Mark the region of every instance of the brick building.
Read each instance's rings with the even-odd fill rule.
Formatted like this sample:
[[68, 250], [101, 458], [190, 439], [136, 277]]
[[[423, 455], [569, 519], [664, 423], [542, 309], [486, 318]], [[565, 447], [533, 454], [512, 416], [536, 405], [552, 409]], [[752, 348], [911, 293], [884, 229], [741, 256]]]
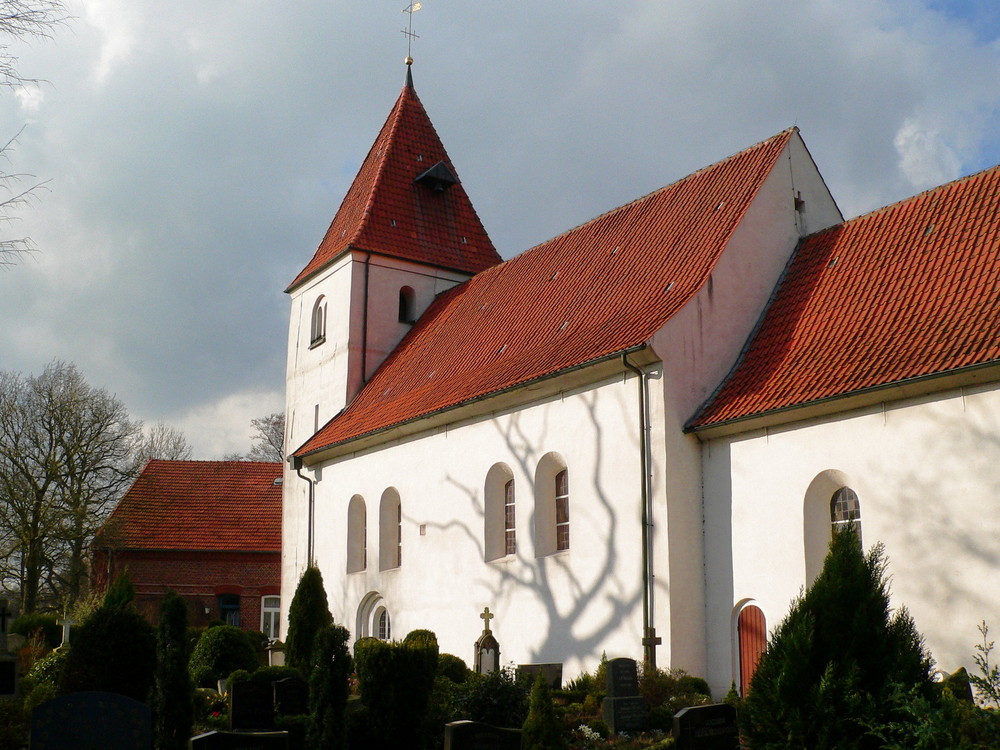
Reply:
[[213, 620], [223, 620], [247, 630], [259, 630], [277, 638], [280, 584], [282, 465], [275, 463], [232, 461], [175, 461], [153, 460], [148, 463], [95, 537], [93, 548], [93, 584], [100, 589], [125, 570], [135, 587], [137, 607], [155, 623], [163, 596], [172, 588], [188, 602], [190, 624], [201, 627]]

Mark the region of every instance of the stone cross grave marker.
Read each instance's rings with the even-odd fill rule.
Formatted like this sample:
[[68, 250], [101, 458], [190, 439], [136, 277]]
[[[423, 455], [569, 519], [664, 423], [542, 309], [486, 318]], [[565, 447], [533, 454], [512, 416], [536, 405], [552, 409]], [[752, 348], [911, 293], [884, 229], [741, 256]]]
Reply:
[[645, 729], [647, 720], [645, 702], [639, 692], [636, 660], [628, 658], [617, 658], [608, 661], [606, 676], [606, 695], [602, 704], [603, 718], [613, 733], [641, 731]]
[[56, 623], [62, 626], [62, 638], [61, 645], [64, 646], [68, 645], [70, 641], [70, 635], [72, 626], [76, 624], [76, 621], [67, 614], [60, 620]]
[[674, 715], [672, 729], [678, 750], [739, 750], [740, 744], [736, 708], [727, 704], [712, 704], [683, 708]]
[[486, 607], [480, 617], [484, 622], [485, 626], [482, 633], [474, 645], [474, 671], [484, 674], [495, 672], [499, 667], [500, 661], [500, 646], [490, 628], [490, 621], [496, 616]]

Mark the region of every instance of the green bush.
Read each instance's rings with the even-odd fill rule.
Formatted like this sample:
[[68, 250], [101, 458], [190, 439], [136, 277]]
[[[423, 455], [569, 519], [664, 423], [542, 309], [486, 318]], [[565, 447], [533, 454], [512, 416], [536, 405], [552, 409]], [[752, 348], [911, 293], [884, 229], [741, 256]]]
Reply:
[[331, 625], [319, 632], [315, 640], [314, 668], [310, 680], [310, 721], [308, 731], [308, 739], [310, 747], [339, 750], [346, 745], [345, 711], [349, 693], [349, 679], [353, 666], [347, 644], [351, 635], [347, 629], [338, 625]]
[[823, 569], [810, 589], [795, 603], [776, 631], [760, 660], [746, 699], [746, 735], [754, 750], [795, 746], [814, 750], [881, 747], [868, 728], [906, 720], [893, 705], [893, 695], [901, 688], [928, 699], [932, 696], [928, 660], [916, 628], [905, 609], [890, 611], [883, 550], [879, 545], [865, 556], [853, 528], [835, 532]]
[[35, 686], [46, 684], [56, 689], [60, 684], [69, 653], [69, 649], [57, 649], [34, 662], [26, 676]]
[[233, 626], [223, 625], [205, 630], [192, 652], [189, 664], [191, 676], [196, 685], [202, 687], [215, 687], [219, 679], [225, 678], [238, 669], [244, 669], [250, 672], [257, 670], [259, 664], [253, 648], [243, 631]]
[[454, 683], [464, 683], [467, 679], [470, 671], [464, 661], [460, 658], [454, 655], [446, 653], [442, 653], [438, 655], [437, 666], [437, 674], [446, 677]]
[[153, 709], [154, 713], [154, 745], [157, 750], [185, 750], [190, 737], [194, 718], [193, 693], [194, 687], [188, 668], [187, 607], [183, 599], [174, 592], [169, 590], [161, 606], [159, 627], [157, 631], [156, 650], [157, 661], [155, 672]]
[[61, 693], [98, 690], [118, 693], [142, 702], [147, 702], [153, 682], [156, 659], [156, 638], [153, 628], [135, 609], [130, 600], [121, 595], [104, 604], [87, 620], [75, 629], [73, 643], [68, 655], [62, 677]]
[[317, 567], [309, 566], [304, 572], [298, 584], [289, 608], [289, 623], [285, 647], [286, 664], [297, 668], [307, 680], [311, 673], [315, 637], [318, 632], [332, 623], [321, 573]]
[[57, 616], [38, 613], [31, 613], [19, 616], [12, 621], [9, 628], [10, 633], [22, 635], [27, 638], [37, 631], [42, 631], [45, 645], [50, 650], [60, 646], [62, 635], [62, 627], [57, 623]]
[[529, 686], [523, 683], [519, 684], [511, 668], [503, 668], [488, 674], [470, 673], [467, 682], [460, 686], [461, 689], [456, 701], [458, 715], [454, 719], [467, 719], [507, 728], [522, 726], [528, 713], [528, 696]]
[[530, 697], [530, 705], [528, 715], [522, 727], [522, 750], [560, 750], [568, 746], [563, 731], [562, 725], [556, 716], [548, 685], [540, 673], [536, 678]]

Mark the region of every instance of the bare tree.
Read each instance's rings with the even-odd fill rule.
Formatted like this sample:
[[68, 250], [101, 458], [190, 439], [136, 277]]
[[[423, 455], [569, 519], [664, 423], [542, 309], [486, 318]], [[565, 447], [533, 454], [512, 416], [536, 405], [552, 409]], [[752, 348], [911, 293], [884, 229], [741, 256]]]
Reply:
[[62, 596], [71, 601], [82, 592], [86, 579], [85, 556], [91, 537], [133, 477], [133, 450], [141, 434], [141, 423], [132, 420], [120, 399], [87, 383], [75, 365], [55, 361], [37, 378], [0, 372], [0, 527], [6, 531], [2, 541], [6, 555], [0, 562], [0, 572], [5, 582], [16, 581], [24, 612], [34, 611], [42, 601]]
[[193, 451], [183, 432], [160, 421], [144, 429], [141, 437], [133, 449], [133, 475], [137, 475], [149, 460], [153, 459], [172, 460], [187, 460], [191, 459]]
[[284, 447], [285, 413], [273, 413], [263, 417], [252, 419], [251, 448], [248, 453], [234, 453], [225, 455], [224, 460], [260, 461], [265, 462], [283, 462], [285, 458]]
[[[63, 0], [0, 0], [0, 86], [14, 88], [38, 81], [21, 75], [17, 65], [18, 59], [9, 46], [12, 40], [26, 38], [48, 38], [54, 28], [68, 19]], [[0, 221], [8, 222], [12, 220], [11, 211], [28, 201], [45, 183], [35, 183], [32, 175], [0, 172]], [[29, 238], [0, 239], [0, 266], [8, 265], [33, 248]], [[0, 150], [0, 157], [7, 158], [16, 139], [16, 134]], [[33, 183], [24, 187], [25, 180]]]

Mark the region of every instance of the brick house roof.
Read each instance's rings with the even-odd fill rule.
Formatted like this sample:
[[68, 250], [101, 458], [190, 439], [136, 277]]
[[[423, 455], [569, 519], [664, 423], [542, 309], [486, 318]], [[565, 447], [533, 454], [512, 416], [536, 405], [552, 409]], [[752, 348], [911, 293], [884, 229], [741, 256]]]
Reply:
[[214, 550], [280, 552], [282, 486], [274, 481], [282, 476], [282, 463], [231, 461], [171, 461], [154, 459], [148, 463], [97, 534], [93, 546], [99, 548], [162, 550]]
[[368, 252], [473, 274], [501, 261], [469, 199], [445, 150], [413, 87], [408, 73], [407, 82], [312, 259], [288, 287], [289, 292], [348, 250]]
[[491, 267], [437, 299], [349, 405], [297, 451], [298, 457], [443, 410], [636, 347], [648, 341], [704, 284], [738, 224], [795, 131], [790, 129], [653, 193], [607, 213], [499, 265]]
[[688, 426], [698, 429], [915, 379], [958, 371], [1000, 360], [1000, 179], [1000, 166], [937, 188], [808, 237], [799, 246], [742, 357], [711, 400]]

